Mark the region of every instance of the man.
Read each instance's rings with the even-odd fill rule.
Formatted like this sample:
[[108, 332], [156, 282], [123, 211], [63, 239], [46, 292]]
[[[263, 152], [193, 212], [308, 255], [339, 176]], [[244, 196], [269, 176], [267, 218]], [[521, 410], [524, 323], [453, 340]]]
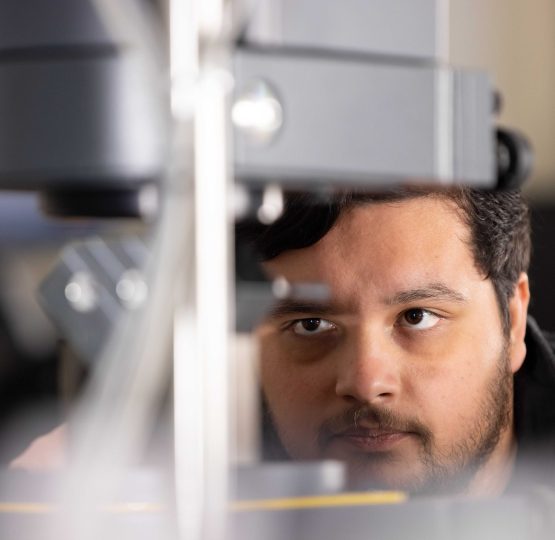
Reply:
[[351, 488], [392, 488], [417, 493], [442, 492], [475, 495], [497, 495], [513, 488], [521, 472], [538, 463], [538, 451], [551, 448], [555, 418], [555, 365], [550, 347], [532, 321], [527, 325], [529, 290], [527, 275], [530, 253], [530, 232], [527, 206], [518, 192], [485, 193], [461, 187], [441, 191], [407, 188], [379, 195], [344, 194], [321, 206], [302, 196], [290, 200], [282, 217], [273, 225], [257, 230], [255, 242], [269, 277], [283, 276], [292, 283], [319, 282], [329, 286], [329, 299], [315, 301], [289, 300], [278, 303], [260, 327], [262, 388], [272, 423], [287, 457], [300, 460], [339, 459], [347, 463]]

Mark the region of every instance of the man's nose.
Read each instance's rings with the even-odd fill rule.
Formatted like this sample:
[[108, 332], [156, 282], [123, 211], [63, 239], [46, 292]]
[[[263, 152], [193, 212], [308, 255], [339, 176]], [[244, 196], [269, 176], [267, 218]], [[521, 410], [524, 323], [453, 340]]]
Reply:
[[337, 362], [336, 394], [347, 401], [374, 404], [391, 405], [398, 396], [401, 385], [401, 378], [398, 351], [386, 332], [378, 330], [372, 331], [362, 328], [351, 337]]

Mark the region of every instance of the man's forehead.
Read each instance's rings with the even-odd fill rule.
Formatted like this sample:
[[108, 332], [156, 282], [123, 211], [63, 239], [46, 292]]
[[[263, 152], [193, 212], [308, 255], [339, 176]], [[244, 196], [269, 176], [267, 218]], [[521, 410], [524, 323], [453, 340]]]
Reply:
[[467, 226], [462, 220], [455, 204], [447, 198], [430, 197], [419, 197], [393, 202], [358, 203], [342, 211], [333, 227], [313, 245], [304, 248], [288, 250], [265, 263], [264, 267], [271, 273], [277, 268], [286, 266], [293, 270], [296, 266], [300, 272], [311, 259], [317, 264], [326, 262], [335, 257], [351, 259], [374, 260], [380, 255], [410, 254], [411, 251], [418, 255], [418, 250], [425, 247], [434, 248], [440, 253], [455, 248], [467, 249], [470, 255], [469, 238], [470, 234]]
[[[341, 310], [359, 303], [399, 304], [430, 298], [438, 300], [464, 301], [473, 282], [482, 282], [483, 278], [476, 269], [466, 236], [466, 227], [451, 206], [440, 200], [422, 198], [392, 203], [382, 203], [356, 206], [344, 214], [333, 229], [313, 246], [285, 252], [264, 265], [272, 278], [282, 276], [294, 283], [318, 282], [326, 284], [330, 288], [332, 302], [323, 309], [314, 311]], [[281, 306], [288, 309], [295, 306]]]

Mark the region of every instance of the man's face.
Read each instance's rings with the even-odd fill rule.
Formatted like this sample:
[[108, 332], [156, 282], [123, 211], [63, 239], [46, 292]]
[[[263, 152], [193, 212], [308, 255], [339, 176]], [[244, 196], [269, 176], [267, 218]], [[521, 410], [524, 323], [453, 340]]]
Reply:
[[347, 462], [353, 485], [416, 490], [451, 488], [462, 478], [462, 470], [472, 474], [486, 462], [508, 458], [512, 437], [512, 365], [509, 338], [504, 334], [493, 285], [476, 269], [469, 245], [469, 233], [451, 202], [438, 198], [422, 197], [400, 202], [361, 205], [342, 214], [333, 228], [317, 243], [305, 249], [287, 251], [264, 265], [270, 276], [283, 276], [292, 282], [322, 282], [329, 286], [331, 298], [320, 304], [286, 302], [278, 306], [258, 330], [262, 349], [261, 368], [262, 387], [276, 428], [285, 450], [293, 459], [339, 459]]

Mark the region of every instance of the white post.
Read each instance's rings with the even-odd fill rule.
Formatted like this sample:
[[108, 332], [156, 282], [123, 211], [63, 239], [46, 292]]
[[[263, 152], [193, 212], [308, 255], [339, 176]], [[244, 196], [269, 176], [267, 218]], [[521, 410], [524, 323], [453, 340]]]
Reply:
[[231, 325], [230, 312], [230, 235], [231, 219], [229, 190], [231, 177], [228, 156], [228, 94], [232, 85], [231, 75], [227, 70], [223, 38], [224, 0], [171, 0], [170, 16], [172, 63], [172, 109], [178, 125], [189, 121], [192, 113], [194, 128], [192, 136], [194, 152], [194, 257], [195, 295], [184, 299], [176, 314], [174, 328], [174, 386], [177, 507], [180, 536], [189, 540], [221, 540], [225, 537], [228, 500], [229, 438], [229, 404], [228, 397]]

